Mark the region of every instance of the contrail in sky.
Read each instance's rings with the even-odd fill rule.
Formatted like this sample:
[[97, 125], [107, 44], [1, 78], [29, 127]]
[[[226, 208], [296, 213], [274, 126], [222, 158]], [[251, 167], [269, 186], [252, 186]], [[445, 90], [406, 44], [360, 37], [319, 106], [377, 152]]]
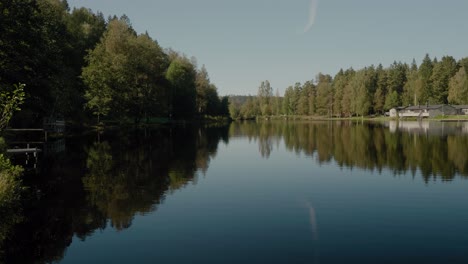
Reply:
[[309, 19], [307, 24], [304, 30], [304, 33], [308, 32], [312, 27], [314, 25], [316, 14], [317, 9], [318, 5], [318, 0], [311, 0], [310, 8]]

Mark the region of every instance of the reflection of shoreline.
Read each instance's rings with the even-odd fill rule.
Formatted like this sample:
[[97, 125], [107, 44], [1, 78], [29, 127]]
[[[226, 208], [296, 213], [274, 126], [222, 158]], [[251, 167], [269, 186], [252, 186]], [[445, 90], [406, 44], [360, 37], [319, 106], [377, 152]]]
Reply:
[[468, 122], [454, 122], [450, 123], [444, 122], [418, 121], [388, 121], [385, 125], [389, 128], [390, 132], [394, 133], [398, 131], [401, 131], [414, 134], [438, 135], [442, 136], [446, 135], [463, 134], [468, 134]]
[[148, 131], [110, 132], [99, 135], [97, 139], [85, 136], [74, 138], [73, 143], [63, 149], [64, 155], [51, 155], [40, 174], [31, 179], [29, 187], [34, 191], [24, 213], [24, 221], [13, 227], [6, 249], [0, 247], [0, 264], [4, 258], [6, 263], [45, 263], [58, 262], [64, 258], [66, 250], [75, 238], [83, 240], [93, 235], [94, 231], [109, 228], [120, 230], [130, 228], [135, 215], [143, 215], [157, 210], [168, 194], [185, 187], [189, 183], [195, 184], [198, 171], [207, 172], [210, 160], [216, 156], [219, 142], [228, 142], [228, 127], [196, 126], [187, 126], [181, 127], [164, 127]]
[[246, 137], [258, 143], [261, 157], [269, 158], [262, 150], [266, 149], [273, 152], [273, 148], [267, 146], [275, 141], [282, 141], [287, 151], [303, 154], [315, 160], [320, 164], [332, 162], [336, 162], [338, 166], [352, 168], [356, 167], [381, 173], [383, 169], [387, 169], [395, 175], [401, 175], [411, 171], [414, 177], [416, 172], [420, 173], [424, 181], [439, 178], [445, 181], [452, 181], [456, 176], [468, 177], [468, 157], [465, 152], [468, 147], [468, 122], [406, 121], [399, 122], [395, 121], [383, 123], [338, 121], [334, 122], [296, 122], [271, 121], [267, 122], [232, 122], [230, 129], [230, 137]]

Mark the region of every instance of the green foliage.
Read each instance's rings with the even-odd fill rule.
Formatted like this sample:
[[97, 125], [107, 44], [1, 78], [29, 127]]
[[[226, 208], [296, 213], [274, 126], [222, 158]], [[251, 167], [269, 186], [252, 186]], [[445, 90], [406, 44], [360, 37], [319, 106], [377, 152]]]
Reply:
[[164, 74], [168, 64], [166, 56], [158, 44], [145, 34], [137, 35], [128, 23], [126, 17], [110, 21], [107, 29], [99, 44], [90, 53], [88, 57], [88, 64], [83, 70], [82, 76], [85, 83], [88, 87], [85, 93], [86, 105], [96, 116], [107, 115], [112, 107], [114, 115], [121, 118], [126, 116], [132, 118], [138, 123], [144, 116], [162, 114], [166, 109], [167, 93], [163, 86]]
[[204, 65], [203, 65], [201, 69], [196, 72], [195, 84], [196, 88], [196, 106], [197, 114], [201, 116], [229, 116], [229, 103], [227, 97], [220, 98], [217, 91], [217, 87], [209, 81], [208, 73]]
[[7, 158], [2, 154], [0, 154], [0, 206], [1, 206], [15, 200], [18, 200], [20, 196], [22, 188], [21, 186], [21, 182], [19, 178], [22, 173], [23, 169], [19, 166], [13, 166]]
[[357, 72], [352, 79], [350, 84], [354, 87], [355, 91], [355, 100], [353, 101], [355, 112], [358, 115], [363, 116], [368, 114], [371, 108], [372, 99], [371, 94], [372, 89], [373, 91], [374, 83], [374, 72], [369, 72], [366, 68]]
[[428, 54], [427, 53], [421, 64], [419, 68], [419, 79], [417, 87], [417, 94], [419, 95], [417, 98], [418, 103], [423, 104], [427, 102], [429, 100], [430, 94], [432, 90], [432, 84], [430, 79], [432, 75], [433, 67], [433, 63], [430, 58]]
[[[3, 218], [0, 222], [0, 257], [3, 242], [9, 237], [12, 227], [22, 220], [20, 208], [20, 202], [23, 191], [22, 183], [20, 177], [23, 171], [21, 167], [12, 165], [8, 159], [2, 154], [0, 154], [0, 214]], [[0, 142], [4, 140], [0, 138]]]
[[[1, 26], [0, 35], [0, 87], [10, 87], [19, 82], [26, 84], [23, 111], [14, 115], [11, 121], [14, 125], [36, 127], [42, 125], [42, 118], [48, 116], [60, 116], [79, 123], [90, 117], [89, 112], [99, 117], [106, 116], [112, 119], [125, 120], [132, 119], [137, 122], [144, 118], [163, 116], [169, 116], [169, 106], [173, 105], [171, 94], [171, 85], [166, 78], [166, 72], [172, 59], [181, 56], [169, 49], [167, 55], [157, 43], [147, 34], [137, 35], [130, 25], [130, 20], [125, 15], [120, 18], [110, 16], [108, 24], [102, 14], [85, 8], [74, 8], [71, 12], [66, 0], [9, 0], [0, 2]], [[217, 115], [221, 112], [227, 113], [227, 105], [222, 106], [215, 86], [209, 83], [206, 87], [205, 114]], [[91, 111], [83, 111], [83, 105]]]
[[[431, 103], [440, 104], [449, 102], [461, 104], [467, 101], [463, 99], [468, 97], [465, 91], [468, 62], [468, 58], [461, 59], [457, 64], [453, 57], [445, 56], [439, 61], [426, 55], [419, 68], [414, 59], [411, 65], [399, 62], [392, 63], [387, 69], [380, 64], [376, 67], [372, 66], [356, 71], [351, 68], [344, 71], [340, 70], [333, 79], [329, 75], [319, 74], [316, 78], [317, 83], [316, 87], [312, 82], [307, 82], [302, 85], [298, 83], [285, 89], [284, 97], [277, 101], [271, 100], [272, 108], [276, 107], [281, 100], [281, 111], [276, 111], [286, 115], [316, 115], [330, 117], [347, 117], [380, 114], [394, 107]], [[237, 104], [235, 108], [243, 108], [243, 104]], [[253, 108], [253, 104], [249, 106], [244, 108]], [[255, 111], [249, 111], [251, 116]], [[232, 114], [237, 114], [234, 110]]]
[[261, 115], [266, 116], [267, 116], [271, 115], [273, 111], [272, 109], [272, 105], [273, 89], [270, 84], [271, 83], [267, 80], [262, 82], [260, 86], [259, 85], [257, 97], [261, 114]]
[[20, 106], [23, 104], [25, 99], [24, 84], [15, 84], [12, 91], [5, 89], [0, 90], [0, 132], [4, 130], [7, 126], [15, 111], [21, 110]]
[[465, 68], [461, 67], [457, 73], [451, 78], [449, 82], [448, 101], [453, 104], [468, 104], [468, 75]]
[[240, 110], [240, 114], [243, 119], [252, 119], [261, 114], [257, 98], [251, 97], [249, 97], [246, 102], [247, 103], [243, 104]]
[[430, 80], [432, 84], [432, 90], [429, 101], [433, 104], [446, 104], [448, 101], [447, 96], [448, 98], [448, 90], [450, 78], [457, 72], [457, 64], [454, 58], [449, 56], [444, 56], [439, 63], [435, 64]]
[[184, 118], [190, 118], [194, 116], [196, 105], [196, 88], [195, 84], [196, 74], [194, 67], [186, 58], [177, 58], [171, 62], [166, 74], [166, 77], [170, 84], [171, 88], [170, 87], [171, 101], [170, 112], [172, 113], [172, 117], [177, 119]]
[[317, 80], [316, 93], [316, 111], [319, 115], [326, 116], [331, 116], [333, 108], [333, 97], [332, 82], [332, 78], [330, 75], [326, 75], [319, 73], [316, 79]]
[[388, 110], [394, 107], [396, 107], [400, 105], [400, 99], [398, 94], [397, 91], [393, 91], [386, 97], [385, 106], [385, 110]]
[[296, 101], [294, 88], [291, 86], [289, 86], [286, 90], [284, 96], [282, 104], [283, 113], [286, 115], [295, 115], [296, 105]]
[[387, 87], [387, 71], [383, 69], [383, 67], [380, 63], [376, 70], [376, 75], [377, 80], [376, 81], [376, 89], [373, 100], [373, 107], [375, 112], [378, 113], [384, 113], [385, 99], [388, 90]]
[[407, 72], [406, 77], [407, 81], [404, 86], [402, 95], [401, 97], [402, 103], [404, 106], [411, 105], [417, 105], [418, 103], [418, 95], [417, 93], [418, 89], [419, 77], [417, 67], [415, 62], [414, 60], [411, 67]]

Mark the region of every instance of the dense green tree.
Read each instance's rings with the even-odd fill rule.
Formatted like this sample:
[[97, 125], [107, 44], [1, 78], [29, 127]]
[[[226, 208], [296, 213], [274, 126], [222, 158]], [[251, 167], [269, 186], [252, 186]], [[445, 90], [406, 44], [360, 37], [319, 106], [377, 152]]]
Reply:
[[430, 81], [432, 85], [432, 91], [430, 97], [429, 96], [430, 103], [435, 104], [445, 104], [449, 101], [447, 99], [449, 82], [450, 78], [456, 73], [458, 69], [457, 64], [454, 58], [450, 56], [444, 56], [441, 61], [434, 65], [433, 71], [431, 76]]
[[379, 64], [376, 70], [376, 91], [375, 91], [373, 100], [374, 110], [377, 113], [383, 113], [385, 109], [385, 100], [387, 93], [387, 71], [383, 69], [383, 68], [382, 64]]
[[260, 112], [259, 105], [257, 99], [253, 97], [249, 97], [246, 102], [247, 103], [243, 104], [240, 110], [240, 115], [241, 113], [242, 118], [247, 119], [251, 119], [261, 114]]
[[272, 108], [271, 103], [272, 105], [273, 89], [267, 79], [266, 81], [262, 81], [258, 89], [257, 97], [261, 113], [263, 116], [267, 116], [272, 114]]
[[406, 81], [406, 73], [407, 65], [403, 64], [400, 62], [395, 62], [389, 67], [388, 71], [387, 80], [387, 88], [389, 92], [397, 91], [397, 93], [401, 93], [403, 90], [404, 84]]
[[217, 114], [218, 115], [225, 117], [229, 117], [229, 97], [227, 96], [222, 96], [220, 102], [219, 108]]
[[418, 101], [418, 104], [423, 104], [427, 102], [428, 102], [432, 89], [431, 77], [432, 75], [433, 67], [433, 63], [428, 54], [426, 54], [419, 68], [419, 79], [417, 84], [416, 97], [416, 101]]
[[294, 86], [292, 96], [290, 102], [291, 105], [290, 106], [292, 110], [292, 114], [294, 115], [298, 115], [299, 113], [298, 109], [299, 103], [300, 98], [302, 93], [302, 87], [301, 83], [297, 82], [296, 82]]
[[107, 115], [111, 107], [115, 114], [121, 114], [117, 116], [123, 116], [122, 114], [125, 110], [122, 104], [125, 99], [124, 93], [119, 93], [132, 86], [129, 82], [131, 77], [127, 73], [132, 70], [127, 71], [128, 61], [127, 51], [129, 52], [131, 45], [130, 43], [132, 38], [136, 38], [136, 34], [124, 19], [113, 19], [109, 24], [107, 29], [102, 39], [95, 49], [91, 50], [87, 58], [88, 65], [83, 68], [82, 77], [87, 87], [85, 97], [87, 100], [87, 107], [93, 110], [93, 113], [97, 115], [99, 120], [100, 116]]
[[220, 98], [218, 95], [217, 88], [214, 84], [210, 84], [206, 94], [207, 104], [206, 114], [213, 116], [218, 115], [222, 115], [220, 114], [221, 110], [221, 103]]
[[342, 104], [341, 103], [343, 99], [344, 91], [346, 85], [347, 85], [348, 81], [344, 72], [341, 68], [340, 71], [335, 75], [333, 83], [334, 97], [333, 110], [333, 114], [336, 116], [341, 117], [343, 114]]
[[403, 93], [404, 88], [406, 81], [406, 74], [408, 66], [405, 64], [394, 62], [390, 67], [387, 72], [387, 95], [385, 99], [384, 109], [387, 110], [397, 106], [400, 106], [402, 102], [402, 98], [401, 97]]
[[305, 81], [303, 90], [304, 89], [308, 91], [308, 107], [309, 105], [308, 114], [311, 115], [315, 115], [316, 113], [316, 88], [312, 81]]
[[66, 2], [41, 0], [37, 1], [31, 0], [8, 0], [0, 3], [0, 59], [0, 86], [5, 87], [10, 87], [14, 84], [21, 83], [25, 84], [26, 99], [24, 108], [13, 121], [19, 125], [37, 125], [42, 123], [42, 117], [54, 113], [57, 105], [57, 98], [65, 87], [71, 86], [67, 78], [69, 71], [65, 58], [65, 52], [70, 43], [66, 29], [63, 22], [63, 17], [66, 13], [67, 7]]
[[88, 87], [86, 91], [87, 106], [99, 115], [105, 115], [111, 107], [118, 118], [128, 117], [133, 118], [135, 122], [139, 122], [144, 116], [162, 114], [167, 107], [168, 93], [163, 86], [168, 60], [159, 45], [146, 34], [137, 35], [130, 26], [127, 18], [124, 17], [110, 21], [107, 29], [100, 43], [90, 53], [88, 57], [88, 65], [83, 70], [82, 76]]
[[297, 107], [297, 114], [300, 115], [308, 115], [309, 113], [309, 101], [310, 103], [309, 97], [311, 92], [311, 88], [310, 85], [308, 85], [304, 84], [301, 88], [299, 95], [299, 97]]
[[142, 117], [155, 116], [160, 116], [166, 111], [168, 94], [165, 86], [165, 74], [168, 64], [168, 60], [166, 55], [156, 41], [146, 34], [141, 34], [136, 37], [131, 39], [130, 46], [130, 52], [128, 53], [127, 72], [129, 80], [128, 82], [130, 86], [123, 90], [121, 95], [125, 96], [123, 105], [126, 107], [129, 114], [138, 123]]
[[171, 105], [170, 109], [172, 117], [176, 118], [176, 119], [193, 117], [196, 109], [196, 88], [195, 83], [196, 73], [194, 67], [188, 59], [182, 58], [177, 58], [171, 62], [166, 74], [166, 77], [171, 86]]
[[315, 87], [312, 81], [307, 81], [303, 84], [302, 89], [299, 101], [298, 110], [300, 115], [314, 115], [315, 113]]
[[282, 104], [283, 113], [286, 115], [294, 115], [295, 111], [294, 94], [294, 88], [291, 86], [289, 86], [286, 90], [284, 96]]
[[355, 98], [355, 92], [351, 83], [349, 83], [344, 87], [343, 92], [343, 96], [341, 102], [341, 108], [345, 116], [350, 117], [355, 113], [354, 103], [353, 102], [353, 98]]
[[417, 65], [414, 58], [410, 68], [407, 70], [406, 77], [407, 80], [404, 86], [402, 96], [401, 95], [402, 104], [406, 106], [409, 105], [416, 105], [418, 104], [417, 99], [417, 95], [416, 93], [418, 85], [419, 77], [418, 72]]
[[317, 83], [316, 90], [316, 110], [319, 115], [327, 116], [331, 116], [333, 107], [333, 97], [332, 82], [332, 78], [330, 75], [326, 75], [319, 73], [316, 78]]
[[400, 97], [397, 91], [393, 91], [387, 95], [385, 103], [385, 110], [388, 110], [392, 108], [400, 106]]
[[82, 110], [82, 106], [86, 104], [86, 99], [85, 94], [86, 86], [81, 77], [82, 68], [86, 66], [86, 58], [88, 51], [94, 49], [102, 36], [106, 29], [106, 22], [101, 12], [93, 13], [90, 9], [82, 8], [74, 8], [72, 12], [65, 18], [65, 22], [70, 38], [70, 44], [66, 52], [66, 61], [69, 65], [69, 81], [72, 82], [68, 90], [63, 92], [59, 100], [65, 113], [66, 117], [76, 120], [82, 120], [85, 116]]
[[355, 114], [362, 116], [366, 115], [370, 112], [372, 104], [372, 92], [374, 85], [374, 76], [373, 69], [370, 70], [366, 68], [356, 72], [350, 83], [354, 90], [356, 96], [353, 101], [355, 112]]
[[280, 115], [282, 112], [282, 98], [280, 97], [279, 90], [277, 89], [275, 94], [273, 98], [272, 99], [272, 114], [275, 115]]
[[448, 98], [448, 102], [452, 104], [468, 104], [468, 75], [465, 68], [461, 67], [457, 73], [450, 79], [449, 84]]
[[210, 88], [210, 81], [207, 70], [206, 69], [204, 64], [201, 69], [197, 71], [195, 85], [196, 83], [196, 95], [197, 113], [200, 114], [205, 114], [207, 113], [208, 101], [208, 95]]

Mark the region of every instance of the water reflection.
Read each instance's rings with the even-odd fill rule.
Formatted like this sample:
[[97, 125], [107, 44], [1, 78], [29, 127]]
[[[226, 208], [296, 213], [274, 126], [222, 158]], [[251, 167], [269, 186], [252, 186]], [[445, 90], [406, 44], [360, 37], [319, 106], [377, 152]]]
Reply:
[[155, 211], [167, 193], [182, 188], [191, 183], [196, 183], [199, 174], [207, 171], [211, 159], [215, 156], [220, 141], [228, 142], [228, 127], [199, 126], [163, 128], [155, 130], [109, 133], [67, 141], [66, 155], [48, 156], [43, 162], [43, 172], [37, 175], [31, 175], [25, 180], [29, 186], [29, 198], [24, 205], [24, 221], [14, 226], [4, 226], [4, 222], [0, 222], [0, 229], [10, 228], [9, 237], [3, 238], [0, 244], [0, 263], [47, 263], [61, 260], [74, 236], [84, 240], [96, 231], [110, 226], [117, 230], [129, 228], [135, 215]]
[[[321, 164], [335, 162], [339, 167], [351, 169], [356, 167], [379, 172], [387, 168], [397, 174], [410, 173], [416, 175], [419, 170], [425, 181], [435, 178], [450, 180], [458, 175], [468, 177], [468, 160], [466, 153], [468, 146], [467, 123], [428, 124], [424, 123], [387, 123], [383, 124], [354, 122], [250, 122], [232, 123], [229, 127], [203, 126], [169, 127], [143, 131], [121, 131], [70, 139], [64, 143], [63, 154], [45, 156], [41, 166], [42, 174], [28, 176], [25, 181], [29, 188], [29, 197], [22, 206], [21, 223], [12, 225], [10, 221], [0, 221], [0, 262], [13, 263], [43, 263], [61, 261], [74, 237], [85, 240], [97, 231], [111, 227], [119, 231], [132, 227], [134, 217], [156, 211], [167, 195], [198, 182], [198, 177], [207, 173], [211, 160], [216, 156], [220, 142], [228, 143], [230, 138], [242, 137], [258, 144], [259, 155], [268, 159], [282, 143], [287, 151], [308, 156]], [[312, 240], [318, 243], [319, 229], [326, 221], [318, 222], [316, 207], [321, 204], [315, 201], [306, 201], [302, 208], [307, 214]], [[1, 234], [13, 234], [5, 238]]]
[[464, 177], [468, 177], [468, 157], [466, 153], [468, 146], [468, 122], [408, 122], [368, 123], [344, 121], [340, 122], [264, 122], [260, 123], [248, 122], [233, 123], [230, 128], [230, 136], [236, 137], [245, 136], [253, 140], [257, 140], [262, 157], [269, 158], [275, 143], [282, 138], [287, 149], [298, 154], [302, 153], [312, 157], [317, 160], [319, 164], [335, 161], [339, 166], [349, 168], [357, 167], [364, 169], [380, 171], [385, 168], [392, 170], [396, 174], [405, 174], [409, 172], [413, 175], [419, 170], [426, 181], [440, 176], [442, 180], [451, 180], [458, 174]]

